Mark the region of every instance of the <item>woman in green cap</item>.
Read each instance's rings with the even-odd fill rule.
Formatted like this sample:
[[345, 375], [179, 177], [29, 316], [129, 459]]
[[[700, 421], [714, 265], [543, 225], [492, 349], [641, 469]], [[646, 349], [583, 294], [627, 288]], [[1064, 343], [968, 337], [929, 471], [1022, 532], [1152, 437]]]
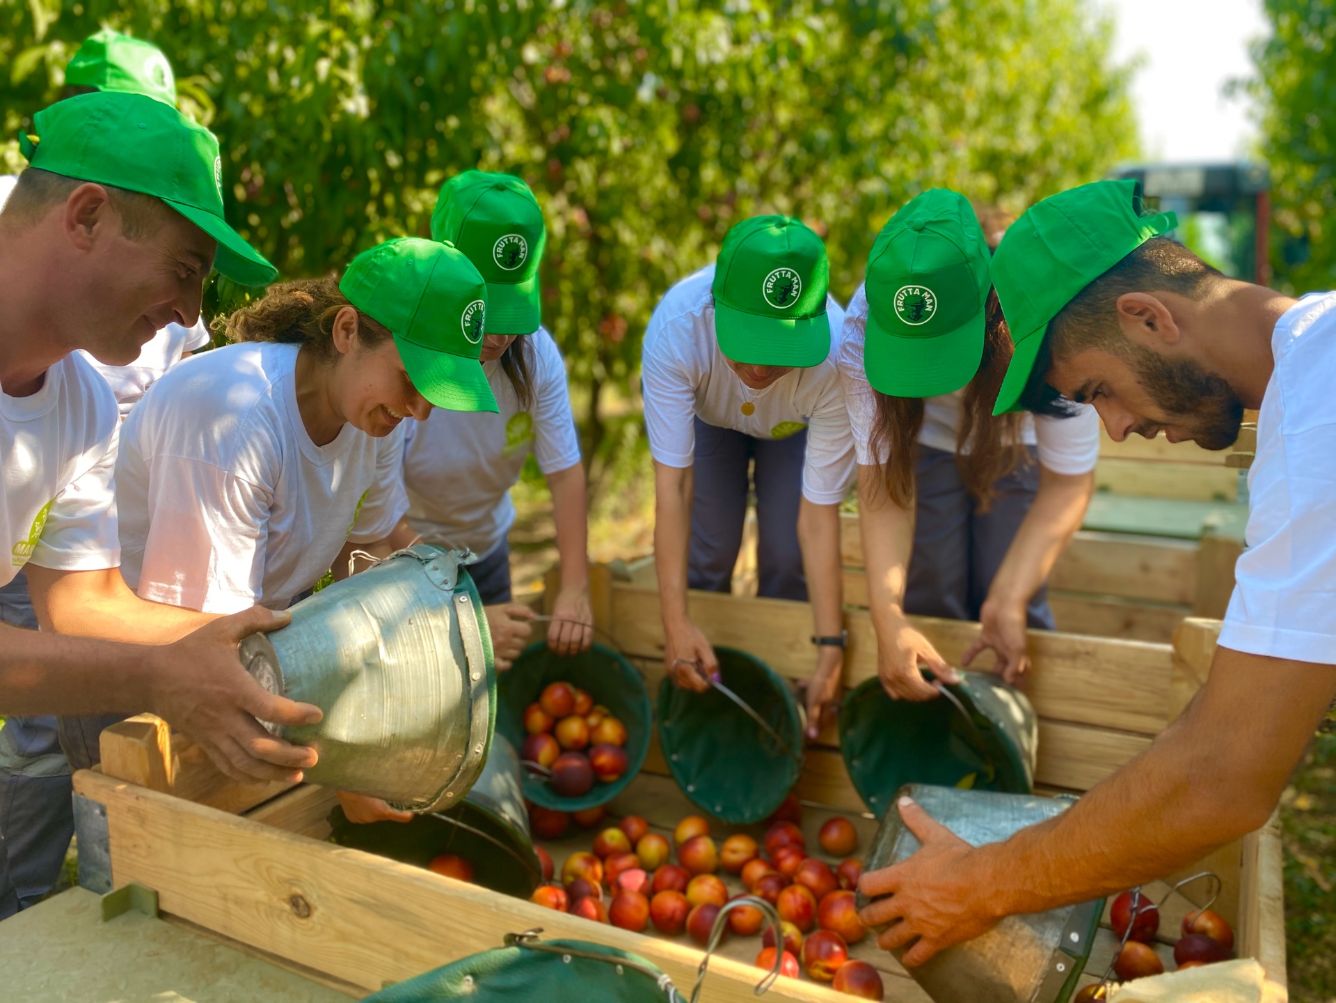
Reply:
[[[222, 614], [258, 603], [280, 610], [304, 594], [327, 570], [344, 578], [354, 550], [382, 557], [414, 541], [403, 517], [407, 507], [401, 476], [404, 418], [425, 419], [433, 406], [462, 411], [495, 411], [496, 404], [478, 360], [487, 296], [482, 278], [461, 252], [445, 243], [405, 237], [378, 245], [355, 258], [337, 284], [332, 277], [280, 283], [259, 301], [226, 317], [225, 331], [237, 343], [189, 359], [161, 379], [125, 422], [116, 471], [123, 575], [142, 598]], [[353, 821], [409, 818], [372, 798], [340, 795]], [[493, 633], [498, 664], [519, 652], [528, 625]]]
[[985, 648], [993, 648], [1002, 677], [1012, 683], [1027, 669], [1026, 629], [1055, 627], [1043, 587], [1051, 568], [1082, 519], [1091, 493], [1099, 443], [1097, 417], [1089, 407], [1066, 419], [990, 414], [1012, 346], [991, 286], [988, 245], [969, 201], [955, 192], [937, 189], [922, 193], [898, 211], [881, 231], [870, 254], [865, 283], [857, 290], [846, 313], [839, 363], [857, 456], [861, 531], [882, 684], [891, 697], [928, 700], [938, 693], [920, 674], [921, 663], [947, 683], [957, 678], [929, 641], [906, 620], [906, 612], [982, 622], [981, 634], [961, 660], [966, 666]]
[[560, 350], [541, 322], [539, 267], [547, 236], [542, 212], [529, 186], [517, 176], [471, 170], [457, 175], [442, 187], [432, 219], [432, 237], [454, 244], [475, 264], [488, 286], [487, 332], [480, 351], [483, 368], [500, 414], [438, 411], [410, 431], [403, 461], [409, 524], [426, 542], [454, 548], [467, 547], [479, 557], [469, 569], [484, 603], [509, 603], [512, 593], [507, 535], [517, 515], [509, 494], [531, 452], [546, 480], [552, 497], [561, 578], [546, 641], [560, 655], [586, 650], [592, 642], [592, 613], [588, 594], [586, 481], [570, 404], [566, 372]]

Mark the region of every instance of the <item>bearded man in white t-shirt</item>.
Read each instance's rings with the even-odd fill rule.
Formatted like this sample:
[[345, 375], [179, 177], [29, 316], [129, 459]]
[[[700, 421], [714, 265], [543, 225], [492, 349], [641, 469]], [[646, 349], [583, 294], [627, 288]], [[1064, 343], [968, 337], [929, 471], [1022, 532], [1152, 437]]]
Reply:
[[1249, 474], [1250, 511], [1244, 552], [1208, 680], [1188, 707], [1146, 751], [1053, 820], [1021, 831], [1005, 842], [972, 849], [904, 798], [897, 807], [923, 848], [900, 865], [863, 875], [860, 889], [879, 898], [861, 913], [868, 924], [891, 924], [877, 939], [886, 950], [909, 946], [904, 963], [918, 965], [945, 947], [981, 934], [1004, 915], [1035, 912], [1096, 898], [1167, 875], [1265, 823], [1336, 693], [1336, 402], [1330, 383], [1336, 368], [1336, 293], [1311, 294], [1297, 301], [1274, 290], [1225, 277], [1165, 235], [1177, 225], [1173, 213], [1143, 213], [1131, 181], [1102, 181], [1058, 194], [1034, 206], [1006, 233], [991, 264], [995, 285], [1016, 346], [996, 404], [998, 414], [1020, 405], [1041, 414], [1089, 402], [1115, 441], [1134, 433], [1223, 450], [1236, 440], [1244, 408], [1259, 408], [1256, 457]]
[[314, 751], [274, 740], [256, 718], [295, 725], [319, 720], [319, 709], [271, 697], [242, 670], [235, 656], [237, 641], [252, 631], [281, 625], [287, 618], [257, 608], [224, 620], [139, 600], [121, 580], [111, 478], [116, 453], [117, 405], [109, 387], [74, 350], [85, 348], [106, 364], [127, 364], [165, 323], [195, 324], [204, 280], [216, 253], [220, 270], [246, 284], [270, 281], [275, 270], [223, 221], [218, 141], [172, 108], [145, 96], [103, 91], [71, 98], [38, 112], [23, 145], [30, 162], [0, 218], [0, 270], [7, 292], [0, 309], [0, 498], [0, 584], [26, 568], [41, 633], [0, 626], [0, 707], [21, 714], [154, 710], [196, 739], [222, 769], [237, 777], [292, 779], [315, 761]]

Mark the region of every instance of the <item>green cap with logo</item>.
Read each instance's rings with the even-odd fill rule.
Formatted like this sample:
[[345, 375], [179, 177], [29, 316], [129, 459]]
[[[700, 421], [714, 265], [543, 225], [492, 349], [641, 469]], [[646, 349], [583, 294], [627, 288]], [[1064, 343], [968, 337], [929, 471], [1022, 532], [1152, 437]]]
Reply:
[[994, 415], [1014, 410], [1031, 375], [1050, 321], [1086, 287], [1146, 241], [1174, 229], [1178, 222], [1173, 212], [1145, 213], [1133, 180], [1107, 180], [1084, 185], [1053, 195], [1031, 207], [1008, 229], [992, 260], [993, 281], [1012, 336], [1014, 352], [995, 403]]
[[798, 219], [780, 215], [764, 215], [746, 219], [733, 226], [726, 235], [718, 257], [712, 288], [714, 302], [716, 335], [721, 352], [731, 360], [745, 364], [802, 367], [814, 367], [826, 359], [830, 348], [830, 329], [826, 310], [830, 267], [822, 240]]
[[418, 392], [434, 406], [456, 411], [499, 411], [479, 358], [485, 329], [488, 290], [482, 276], [465, 255], [451, 244], [420, 238], [405, 237], [389, 240], [359, 254], [348, 266], [338, 286], [351, 304], [390, 330], [408, 374]]
[[891, 217], [878, 236], [869, 256], [864, 289], [868, 303], [864, 364], [868, 383], [877, 391], [890, 396], [920, 398], [951, 393], [966, 385], [976, 374], [983, 352], [986, 302], [990, 286], [987, 244], [972, 206], [964, 196], [946, 189], [932, 189], [919, 194]]
[[147, 42], [107, 28], [85, 39], [66, 68], [65, 81], [67, 87], [89, 87], [98, 90], [119, 91], [142, 94], [172, 106], [176, 103], [175, 79], [171, 66], [162, 50]]
[[101, 91], [70, 97], [35, 113], [32, 134], [20, 134], [20, 147], [32, 167], [70, 178], [103, 184], [156, 197], [218, 242], [215, 267], [223, 275], [243, 285], [262, 285], [273, 281], [278, 271], [224, 220], [221, 165], [218, 142], [211, 132], [186, 118], [173, 107], [143, 95], [117, 91]]
[[433, 239], [451, 242], [472, 261], [486, 281], [488, 290], [487, 333], [506, 335], [531, 335], [541, 324], [539, 267], [546, 243], [546, 230], [542, 212], [528, 184], [514, 175], [470, 170], [453, 177], [442, 187], [432, 216], [431, 231]]

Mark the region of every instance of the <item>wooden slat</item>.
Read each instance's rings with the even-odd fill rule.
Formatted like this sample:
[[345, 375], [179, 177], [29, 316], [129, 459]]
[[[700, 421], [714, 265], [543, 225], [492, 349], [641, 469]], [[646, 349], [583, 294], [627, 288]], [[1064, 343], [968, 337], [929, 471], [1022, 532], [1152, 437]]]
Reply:
[[1186, 606], [1174, 604], [1151, 604], [1114, 596], [1087, 595], [1082, 593], [1050, 590], [1048, 596], [1058, 629], [1064, 632], [1168, 644], [1175, 628], [1190, 611]]
[[1194, 542], [1080, 530], [1055, 564], [1049, 579], [1050, 588], [1118, 596], [1167, 603], [1193, 603], [1197, 586], [1197, 546]]
[[1210, 466], [1192, 463], [1148, 463], [1137, 459], [1101, 458], [1096, 465], [1095, 474], [1096, 490], [1126, 495], [1176, 499], [1235, 501], [1238, 497], [1238, 472], [1223, 466], [1223, 454], [1218, 463]]
[[202, 749], [180, 733], [173, 733], [162, 719], [150, 714], [141, 714], [107, 727], [100, 735], [101, 771], [109, 776], [225, 811], [241, 812], [267, 800], [294, 786], [285, 782], [236, 783], [227, 779], [212, 763]]
[[1193, 615], [1220, 619], [1225, 616], [1235, 583], [1235, 565], [1243, 549], [1242, 540], [1216, 535], [1205, 535], [1200, 542], [1196, 562], [1196, 577], [1193, 601]]
[[1219, 467], [1225, 454], [1219, 451], [1207, 450], [1191, 441], [1172, 443], [1161, 435], [1150, 441], [1138, 435], [1129, 436], [1121, 442], [1116, 442], [1102, 430], [1099, 454], [1101, 458], [1124, 459], [1157, 464], [1196, 464]]
[[[642, 955], [662, 968], [679, 988], [691, 987], [702, 953], [687, 944], [643, 936], [564, 914], [387, 859], [317, 841], [87, 771], [75, 775], [75, 790], [106, 805], [115, 884], [137, 882], [157, 891], [162, 911], [370, 990], [501, 944], [506, 933], [542, 927], [547, 938], [590, 939]], [[711, 960], [706, 998], [731, 1003], [753, 1001], [757, 969], [726, 957]], [[766, 998], [814, 1003], [837, 1003], [848, 998], [826, 987], [789, 980]], [[898, 1003], [919, 1003], [921, 996], [888, 996]]]
[[1263, 966], [1269, 982], [1280, 988], [1287, 985], [1287, 968], [1284, 911], [1283, 851], [1277, 815], [1273, 815], [1266, 825], [1245, 837], [1242, 844], [1242, 865], [1240, 869], [1239, 912], [1237, 924], [1239, 955], [1256, 958]]

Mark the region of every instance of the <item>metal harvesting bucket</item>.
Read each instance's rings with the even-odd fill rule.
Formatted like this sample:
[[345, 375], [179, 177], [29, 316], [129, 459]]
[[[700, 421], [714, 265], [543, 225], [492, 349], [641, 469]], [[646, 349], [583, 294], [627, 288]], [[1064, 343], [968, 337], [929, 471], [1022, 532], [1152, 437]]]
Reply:
[[425, 866], [438, 854], [449, 853], [465, 858], [473, 867], [475, 883], [502, 893], [527, 898], [542, 881], [541, 863], [532, 843], [521, 785], [521, 769], [518, 755], [506, 738], [495, 734], [483, 774], [461, 802], [445, 810], [420, 814], [407, 823], [389, 821], [364, 824], [350, 823], [339, 809], [330, 818], [334, 841], [339, 844], [387, 856], [402, 862]]
[[317, 725], [278, 729], [284, 739], [316, 748], [320, 762], [305, 773], [309, 781], [382, 798], [406, 810], [420, 812], [453, 805], [472, 787], [484, 765], [494, 726], [495, 684], [490, 639], [478, 594], [460, 562], [462, 554], [417, 544], [356, 575], [333, 584], [292, 607], [292, 623], [278, 631], [248, 637], [241, 645], [242, 664], [270, 691], [321, 707], [325, 717]]
[[[931, 960], [908, 971], [933, 1000], [943, 1003], [986, 1000], [990, 1003], [1065, 1003], [1074, 991], [1092, 945], [1105, 902], [1101, 899], [1042, 913], [1009, 917], [981, 936], [942, 951]], [[1057, 816], [1071, 804], [1068, 799], [929, 786], [912, 784], [896, 793], [909, 795], [937, 820], [969, 844], [977, 846], [1005, 840], [1022, 828]], [[887, 867], [908, 858], [920, 845], [894, 806], [884, 818], [867, 858], [865, 872]], [[856, 902], [861, 910], [868, 902], [860, 892]]]

